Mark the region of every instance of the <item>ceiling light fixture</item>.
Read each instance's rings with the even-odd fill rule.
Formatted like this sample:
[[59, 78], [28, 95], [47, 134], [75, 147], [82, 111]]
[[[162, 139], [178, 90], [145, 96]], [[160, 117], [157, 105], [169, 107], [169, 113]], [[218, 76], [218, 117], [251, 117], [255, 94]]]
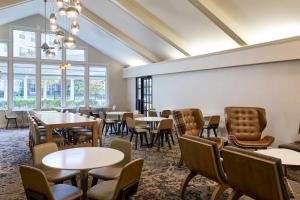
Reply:
[[67, 17], [72, 18], [70, 19], [75, 19], [79, 14], [79, 13], [76, 7], [75, 6], [71, 6], [67, 8], [66, 13], [67, 13]]
[[78, 22], [74, 21], [73, 22], [71, 26], [71, 31], [73, 35], [76, 35], [79, 31], [80, 26]]
[[54, 57], [55, 57], [55, 52], [53, 51], [55, 50], [50, 49], [46, 50], [46, 57], [51, 57], [49, 58]]
[[66, 16], [66, 9], [63, 7], [58, 9], [60, 10], [58, 11], [60, 16]]
[[50, 16], [50, 23], [56, 23], [56, 17], [54, 13], [51, 13]]
[[63, 33], [65, 32], [60, 29], [56, 30], [55, 33], [56, 37], [60, 39], [64, 38], [65, 34]]
[[71, 36], [70, 36], [64, 39], [64, 46], [67, 48], [74, 48], [76, 44], [76, 43], [75, 39]]
[[53, 44], [55, 48], [59, 48], [61, 44], [60, 40], [58, 39], [54, 39]]
[[64, 7], [63, 6], [63, 0], [57, 0], [57, 4], [58, 8]]

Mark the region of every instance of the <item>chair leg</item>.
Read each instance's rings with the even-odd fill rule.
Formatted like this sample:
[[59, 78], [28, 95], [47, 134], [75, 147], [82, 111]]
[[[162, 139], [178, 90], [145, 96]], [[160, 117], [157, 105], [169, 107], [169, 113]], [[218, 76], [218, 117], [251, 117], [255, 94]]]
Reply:
[[149, 147], [148, 138], [147, 139], [147, 134], [146, 133], [144, 134], [147, 147]]
[[173, 145], [175, 145], [174, 138], [173, 137], [173, 133], [171, 132], [170, 134]]
[[239, 192], [234, 190], [230, 193], [230, 194], [228, 198], [226, 199], [229, 200], [237, 200], [242, 196], [244, 195]]
[[200, 135], [200, 137], [203, 137], [204, 128], [202, 128]]
[[133, 137], [133, 133], [132, 131], [130, 138], [130, 143], [132, 141]]
[[215, 189], [213, 192], [213, 193], [210, 199], [213, 200], [219, 200], [221, 195], [223, 194], [225, 190], [229, 188], [229, 185], [223, 184], [224, 185], [219, 184]]
[[178, 163], [178, 167], [181, 167], [183, 164], [183, 159], [181, 154], [180, 159]]
[[6, 129], [8, 129], [9, 121], [9, 119], [7, 119], [7, 122]]
[[181, 192], [180, 192], [182, 200], [184, 197], [184, 193], [188, 184], [192, 178], [196, 176], [198, 174], [192, 171], [186, 176], [186, 177], [181, 187]]
[[105, 124], [105, 137], [107, 134], [109, 129], [109, 125], [107, 124]]
[[138, 134], [135, 134], [135, 150], [137, 150], [138, 140]]
[[93, 177], [92, 181], [91, 185], [92, 184], [91, 186], [93, 187], [94, 186], [98, 183], [98, 178], [94, 177]]
[[213, 130], [215, 137], [217, 137], [217, 133], [216, 128], [213, 128]]
[[168, 142], [169, 149], [172, 149], [171, 144], [169, 138], [168, 133], [165, 133], [165, 137], [167, 144]]
[[209, 139], [210, 135], [210, 128], [208, 128], [207, 131], [207, 136]]
[[16, 128], [18, 128], [17, 119], [13, 119], [15, 120]]
[[140, 134], [139, 133], [140, 139], [140, 147], [142, 147], [143, 143], [143, 137], [142, 136], [144, 135]]
[[76, 178], [75, 176], [71, 178], [71, 184], [76, 187], [77, 187], [77, 183]]

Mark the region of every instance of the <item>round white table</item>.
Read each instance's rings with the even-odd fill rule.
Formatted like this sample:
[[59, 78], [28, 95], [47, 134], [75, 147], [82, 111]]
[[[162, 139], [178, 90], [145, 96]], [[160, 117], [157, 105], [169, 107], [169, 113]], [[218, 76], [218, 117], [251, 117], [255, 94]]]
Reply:
[[159, 122], [165, 119], [169, 119], [168, 118], [158, 117], [139, 117], [134, 119], [137, 121], [148, 122]]
[[83, 147], [81, 148], [76, 148], [63, 150], [59, 151], [49, 154], [42, 159], [42, 163], [46, 166], [52, 168], [66, 170], [80, 170], [80, 176], [81, 188], [83, 191], [83, 199], [87, 198], [86, 193], [87, 195], [88, 183], [88, 171], [91, 169], [103, 167], [113, 165], [123, 160], [124, 159], [124, 155], [121, 151], [110, 148], [98, 147]]
[[124, 113], [129, 113], [125, 111], [112, 111], [110, 112], [106, 112], [106, 116], [107, 115], [119, 116], [118, 117], [119, 122], [121, 117]]

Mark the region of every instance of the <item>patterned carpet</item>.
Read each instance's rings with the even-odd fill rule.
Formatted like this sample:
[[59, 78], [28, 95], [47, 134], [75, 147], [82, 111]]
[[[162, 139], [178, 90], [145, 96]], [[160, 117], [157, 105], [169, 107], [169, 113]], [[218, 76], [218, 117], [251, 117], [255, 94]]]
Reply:
[[[180, 199], [179, 194], [181, 184], [188, 171], [185, 167], [178, 168], [177, 165], [180, 153], [177, 142], [170, 151], [166, 146], [158, 152], [156, 148], [149, 149], [144, 147], [134, 151], [134, 158], [144, 158], [145, 160], [141, 183], [138, 191], [136, 195], [131, 198], [135, 200], [147, 200], [145, 199], [158, 200], [162, 199], [169, 200], [175, 200]], [[28, 141], [27, 137], [28, 133], [28, 129], [12, 129], [8, 130], [0, 130], [0, 200], [20, 200], [25, 199], [24, 193], [19, 174], [18, 167], [23, 164], [31, 165], [31, 154], [27, 145]], [[193, 200], [200, 199], [209, 199], [210, 196], [215, 186], [215, 183], [201, 176], [198, 176], [192, 180], [185, 194], [185, 199]], [[298, 182], [291, 181], [292, 187], [296, 193], [297, 199], [300, 199], [300, 172], [299, 168], [293, 169], [288, 168], [288, 177]], [[106, 146], [110, 143], [110, 139], [118, 136], [107, 136], [104, 140], [104, 145]], [[222, 199], [226, 199], [227, 195], [225, 193]], [[250, 199], [246, 197], [242, 199]]]

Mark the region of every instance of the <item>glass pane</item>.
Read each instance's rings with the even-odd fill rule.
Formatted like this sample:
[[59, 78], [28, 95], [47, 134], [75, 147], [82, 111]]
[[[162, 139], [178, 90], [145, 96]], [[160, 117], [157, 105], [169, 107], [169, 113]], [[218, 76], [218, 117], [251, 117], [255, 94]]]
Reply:
[[66, 106], [69, 107], [75, 107], [84, 106], [84, 90], [85, 92], [84, 83], [84, 72], [85, 68], [81, 66], [71, 66], [73, 67], [67, 69], [66, 72], [67, 76], [66, 89]]
[[34, 58], [36, 57], [36, 45], [35, 40], [36, 42], [35, 36], [36, 38], [35, 32], [25, 31], [17, 30], [13, 30], [13, 53], [14, 57]]
[[42, 65], [41, 70], [41, 84], [42, 108], [48, 108], [61, 107], [61, 105], [62, 93], [61, 95], [62, 89], [61, 70], [60, 70], [58, 65]]
[[89, 70], [89, 102], [90, 106], [94, 106], [101, 107], [106, 106], [107, 102], [106, 87], [106, 68], [100, 67], [90, 67]]
[[66, 49], [66, 59], [69, 61], [85, 61], [85, 50], [83, 49]]
[[27, 64], [15, 63], [13, 67], [14, 67], [14, 76], [13, 97], [13, 105], [14, 109], [31, 109], [36, 107], [36, 68], [34, 64]]
[[0, 43], [0, 57], [7, 57], [8, 56], [8, 52], [7, 43]]
[[6, 109], [7, 107], [7, 63], [0, 63], [0, 109]]
[[[55, 56], [53, 57], [47, 57], [45, 51], [43, 50], [41, 50], [41, 58], [44, 59], [61, 60], [62, 58], [62, 51], [60, 49], [54, 48], [56, 49], [53, 49], [55, 53]], [[47, 43], [50, 47], [54, 47], [54, 43], [53, 42], [55, 38], [56, 40], [55, 34], [46, 34], [46, 39]], [[41, 43], [42, 45], [45, 41], [45, 35], [43, 32], [41, 35]]]

